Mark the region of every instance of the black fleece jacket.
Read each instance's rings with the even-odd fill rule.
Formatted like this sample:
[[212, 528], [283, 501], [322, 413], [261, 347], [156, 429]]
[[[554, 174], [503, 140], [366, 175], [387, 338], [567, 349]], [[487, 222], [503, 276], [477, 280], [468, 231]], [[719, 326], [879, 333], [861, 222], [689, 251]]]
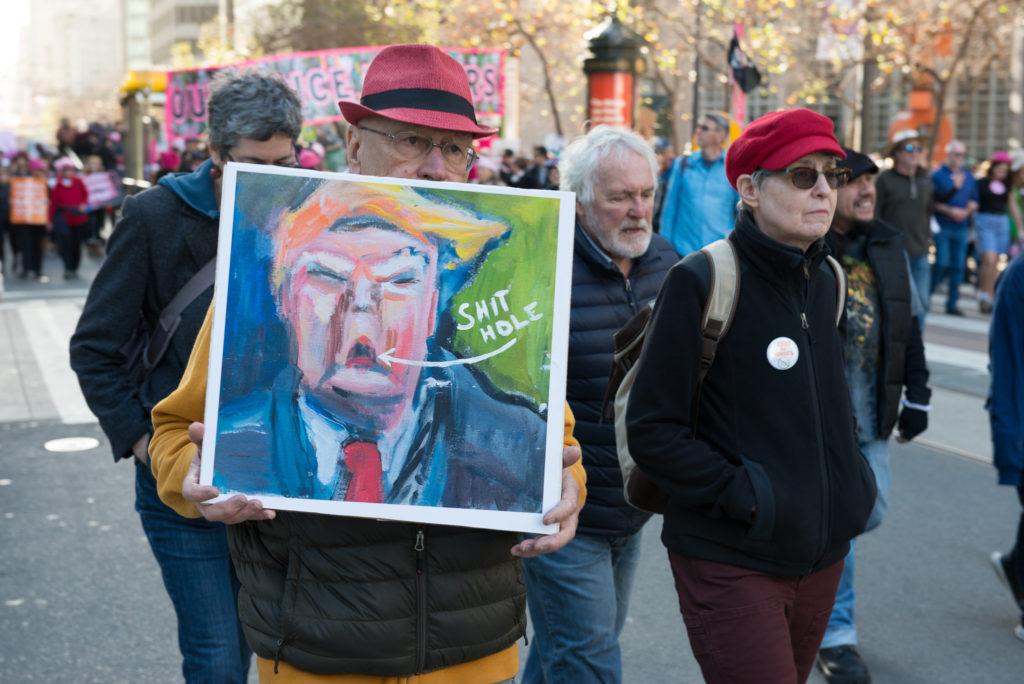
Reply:
[[[842, 339], [836, 327], [836, 280], [824, 258], [828, 249], [820, 239], [804, 253], [771, 240], [760, 231], [745, 211], [731, 236], [740, 260], [740, 288], [735, 318], [702, 385], [697, 429], [691, 425], [691, 404], [701, 349], [700, 321], [708, 280], [704, 255], [693, 254], [670, 271], [657, 304], [627, 404], [627, 444], [638, 465], [670, 494], [661, 538], [669, 551], [776, 575], [806, 575], [843, 559], [851, 539], [863, 530], [876, 496], [874, 477], [858, 449], [844, 367]], [[773, 341], [783, 337], [794, 341], [800, 355], [786, 371], [770, 365], [766, 350]]]

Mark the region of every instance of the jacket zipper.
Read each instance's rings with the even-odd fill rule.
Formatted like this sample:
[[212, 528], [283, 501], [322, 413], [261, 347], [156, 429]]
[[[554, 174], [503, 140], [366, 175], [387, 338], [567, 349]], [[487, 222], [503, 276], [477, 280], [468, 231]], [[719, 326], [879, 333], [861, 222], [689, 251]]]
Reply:
[[417, 632], [416, 675], [421, 673], [426, 669], [427, 635], [427, 614], [425, 544], [425, 530], [418, 527], [414, 547], [416, 554]]
[[803, 300], [800, 313], [801, 325], [806, 337], [808, 349], [808, 361], [807, 365], [813, 404], [815, 408], [815, 419], [816, 439], [819, 455], [819, 467], [821, 480], [822, 502], [822, 516], [820, 548], [815, 559], [812, 570], [816, 569], [825, 553], [831, 525], [831, 501], [827, 455], [824, 445], [824, 429], [822, 419], [823, 413], [818, 392], [816, 375], [814, 365], [814, 343], [806, 313], [807, 308], [810, 297], [810, 269], [806, 259], [803, 264], [804, 286]]
[[629, 304], [634, 313], [635, 313], [639, 310], [634, 295], [631, 283], [628, 276], [623, 276], [625, 290]]

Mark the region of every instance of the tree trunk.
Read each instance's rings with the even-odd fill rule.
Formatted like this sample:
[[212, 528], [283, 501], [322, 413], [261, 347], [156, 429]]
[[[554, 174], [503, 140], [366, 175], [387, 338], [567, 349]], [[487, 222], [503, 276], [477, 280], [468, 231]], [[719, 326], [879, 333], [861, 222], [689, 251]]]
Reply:
[[550, 72], [550, 66], [544, 53], [537, 44], [532, 35], [525, 31], [520, 20], [516, 18], [515, 23], [519, 32], [522, 34], [540, 60], [544, 77], [544, 86], [548, 99], [554, 121], [556, 132], [558, 136], [564, 138], [563, 130], [556, 98]]

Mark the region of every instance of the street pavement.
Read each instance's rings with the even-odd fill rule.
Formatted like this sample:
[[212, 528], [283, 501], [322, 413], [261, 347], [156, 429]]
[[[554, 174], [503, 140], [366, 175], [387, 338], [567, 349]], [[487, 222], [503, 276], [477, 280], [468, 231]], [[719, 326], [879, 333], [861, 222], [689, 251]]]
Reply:
[[[67, 364], [67, 342], [81, 309], [89, 279], [99, 262], [85, 258], [82, 282], [63, 283], [59, 262], [48, 256], [49, 284], [9, 280], [0, 302], [0, 550], [0, 682], [180, 682], [174, 614], [133, 509], [132, 465], [112, 463], [108, 443], [86, 408]], [[987, 320], [973, 313], [964, 320], [932, 314], [925, 334], [935, 393], [930, 430], [912, 445], [892, 446], [893, 482], [889, 514], [881, 527], [858, 542], [858, 620], [862, 651], [878, 684], [1021, 682], [1024, 677], [1024, 644], [1010, 633], [1018, 615], [989, 565], [989, 552], [1010, 547], [1020, 509], [1012, 489], [996, 487], [983, 397], [987, 389]], [[687, 642], [656, 518], [644, 530], [643, 552], [630, 613], [622, 638], [625, 682], [701, 682]], [[93, 448], [82, 439], [62, 446], [80, 451], [48, 451], [47, 442], [63, 438], [95, 439]]]

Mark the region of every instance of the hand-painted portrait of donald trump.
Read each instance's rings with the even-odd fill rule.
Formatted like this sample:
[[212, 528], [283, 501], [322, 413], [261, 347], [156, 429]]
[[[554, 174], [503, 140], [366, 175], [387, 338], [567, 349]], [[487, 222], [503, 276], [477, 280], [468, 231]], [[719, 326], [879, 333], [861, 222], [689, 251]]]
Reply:
[[[453, 301], [471, 284], [490, 255], [505, 247], [515, 229], [511, 222], [434, 191], [384, 182], [278, 177], [294, 186], [286, 209], [264, 210], [273, 200], [256, 198], [249, 213], [261, 227], [264, 258], [251, 268], [232, 268], [228, 308], [241, 311], [241, 317], [268, 319], [263, 326], [226, 323], [213, 483], [221, 489], [303, 499], [528, 512], [541, 512], [547, 431], [544, 405], [505, 388], [474, 364], [475, 358], [494, 357], [529, 333], [529, 325], [551, 315], [532, 305], [499, 321], [512, 296], [505, 287], [483, 310], [503, 332], [512, 329], [507, 340], [488, 328], [474, 350], [487, 352], [471, 358], [453, 352], [453, 338], [466, 328], [465, 319], [481, 309], [463, 305], [460, 321], [454, 320]], [[232, 263], [242, 263], [243, 243], [235, 242]]]

